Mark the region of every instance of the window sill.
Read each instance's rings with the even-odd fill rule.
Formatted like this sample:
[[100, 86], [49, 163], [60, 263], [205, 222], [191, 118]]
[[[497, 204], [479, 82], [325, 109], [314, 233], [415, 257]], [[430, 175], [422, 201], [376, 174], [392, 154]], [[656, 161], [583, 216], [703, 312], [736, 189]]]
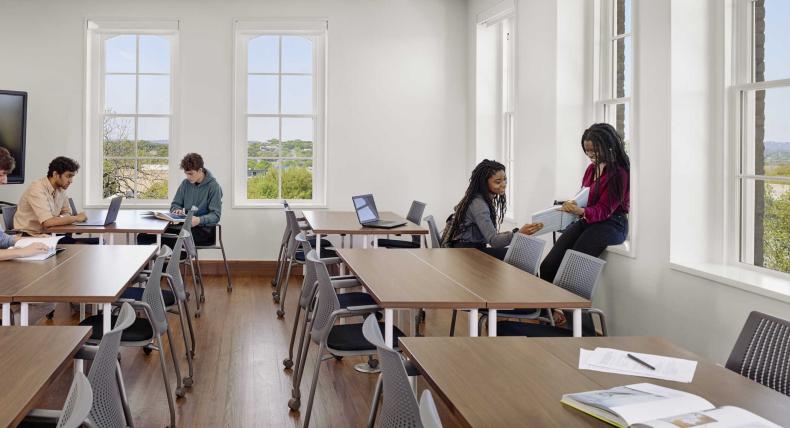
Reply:
[[635, 252], [632, 243], [629, 241], [625, 241], [624, 243], [607, 247], [605, 251], [619, 255], [630, 258], [635, 258]]
[[[123, 210], [155, 209], [159, 210], [163, 209], [168, 211], [170, 207], [170, 202], [154, 203], [142, 203], [138, 204], [130, 203], [129, 204], [125, 198], [121, 205], [120, 209]], [[84, 207], [86, 209], [108, 209], [109, 205], [109, 201], [107, 202], [86, 204]]]
[[675, 270], [713, 281], [752, 293], [784, 302], [790, 304], [790, 281], [783, 275], [769, 273], [738, 266], [712, 263], [702, 263], [670, 262], [670, 267]]
[[[245, 209], [283, 209], [282, 201], [273, 201], [269, 202], [251, 203], [249, 202], [232, 204], [232, 208]], [[305, 203], [289, 202], [289, 207], [292, 209], [304, 210], [305, 209], [325, 209], [329, 207], [326, 204], [316, 203]]]

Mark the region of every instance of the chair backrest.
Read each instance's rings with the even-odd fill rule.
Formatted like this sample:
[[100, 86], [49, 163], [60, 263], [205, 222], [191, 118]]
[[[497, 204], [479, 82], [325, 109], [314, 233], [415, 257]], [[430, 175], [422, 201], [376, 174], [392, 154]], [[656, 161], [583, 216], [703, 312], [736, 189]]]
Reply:
[[[190, 240], [191, 234], [189, 231], [182, 229], [174, 245], [166, 271], [170, 277], [171, 284], [176, 297], [178, 301], [185, 302], [186, 300], [186, 295], [184, 283], [179, 264], [180, 256], [186, 242]], [[167, 249], [167, 246], [163, 246], [163, 249]]]
[[428, 224], [429, 231], [431, 242], [431, 248], [441, 248], [440, 241], [441, 237], [434, 218], [432, 215], [427, 215], [424, 219]]
[[18, 206], [3, 206], [2, 211], [4, 230], [6, 231], [10, 231], [14, 229], [14, 217]]
[[408, 213], [406, 219], [418, 225], [421, 225], [422, 216], [424, 212], [426, 205], [425, 203], [414, 200], [411, 205]]
[[197, 210], [195, 209], [190, 209], [187, 213], [184, 221], [180, 230], [188, 232], [189, 236], [184, 243], [184, 248], [187, 254], [191, 258], [195, 258], [197, 255], [197, 249], [192, 236], [191, 232], [192, 224], [191, 222], [193, 217]]
[[307, 263], [312, 264], [318, 281], [318, 302], [314, 312], [311, 328], [311, 337], [315, 342], [319, 342], [325, 333], [332, 328], [332, 313], [341, 308], [335, 290], [333, 286], [327, 269], [323, 262], [319, 259], [315, 249], [306, 254]]
[[419, 405], [411, 387], [403, 361], [399, 353], [386, 346], [382, 337], [379, 325], [374, 315], [369, 315], [363, 325], [363, 333], [366, 339], [377, 347], [383, 378], [383, 396], [380, 420], [380, 427], [405, 428], [422, 428]]
[[288, 257], [293, 257], [298, 249], [299, 247], [299, 242], [295, 240], [301, 231], [295, 213], [291, 210], [286, 210], [287, 228], [290, 230], [289, 239], [287, 250]]
[[[305, 266], [304, 278], [299, 301], [299, 305], [305, 310], [307, 310], [315, 294], [317, 277], [315, 266], [310, 263], [306, 263]], [[296, 236], [296, 240], [300, 243], [305, 254], [307, 254], [313, 251], [311, 244], [305, 237], [303, 232], [301, 232]]]
[[786, 395], [790, 395], [790, 330], [790, 321], [785, 320], [762, 313], [753, 310], [749, 316], [726, 363], [725, 367], [741, 375]]
[[61, 414], [56, 426], [59, 428], [77, 428], [81, 426], [89, 415], [91, 409], [93, 398], [93, 393], [90, 383], [85, 375], [80, 372], [75, 372], [73, 381], [69, 391]]
[[586, 299], [590, 300], [594, 294], [599, 282], [601, 272], [606, 262], [598, 258], [573, 250], [567, 250], [555, 276], [553, 283]]
[[505, 262], [536, 276], [545, 245], [546, 241], [520, 233], [515, 233], [506, 254], [504, 258]]
[[[157, 256], [142, 295], [142, 301], [149, 305], [151, 309], [151, 314], [149, 314], [149, 320], [154, 330], [157, 334], [161, 334], [167, 331], [168, 324], [167, 323], [166, 308], [161, 290], [161, 274], [164, 262], [166, 257], [161, 254]], [[175, 259], [171, 259], [171, 264], [179, 262]]]
[[419, 404], [420, 418], [424, 428], [442, 428], [441, 420], [439, 417], [437, 409], [430, 390], [426, 389], [422, 393]]
[[[134, 310], [129, 303], [124, 303], [117, 318], [113, 329], [103, 334], [99, 347], [88, 374], [88, 379], [93, 391], [93, 397], [89, 418], [94, 425], [100, 428], [111, 427], [127, 426], [128, 422], [125, 418], [116, 371], [118, 354], [123, 330], [132, 325], [136, 318]], [[161, 263], [158, 268], [161, 270]]]

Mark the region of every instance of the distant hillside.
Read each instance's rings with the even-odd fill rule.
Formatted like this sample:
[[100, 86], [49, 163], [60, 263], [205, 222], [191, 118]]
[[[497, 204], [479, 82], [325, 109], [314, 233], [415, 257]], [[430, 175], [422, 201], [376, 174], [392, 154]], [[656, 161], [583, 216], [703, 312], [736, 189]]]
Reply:
[[773, 165], [786, 164], [790, 163], [790, 142], [783, 142], [767, 141], [765, 144], [764, 158], [767, 165]]

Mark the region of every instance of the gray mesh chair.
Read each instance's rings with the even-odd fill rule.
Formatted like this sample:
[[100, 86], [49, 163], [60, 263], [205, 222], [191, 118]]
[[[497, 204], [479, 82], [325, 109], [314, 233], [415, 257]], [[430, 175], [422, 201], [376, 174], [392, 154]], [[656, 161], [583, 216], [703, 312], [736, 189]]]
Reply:
[[[599, 283], [601, 273], [606, 262], [598, 258], [573, 250], [567, 250], [560, 265], [553, 282], [554, 284], [586, 299], [591, 300]], [[497, 327], [497, 335], [502, 336], [524, 336], [541, 337], [572, 336], [572, 329], [542, 324], [528, 324], [515, 321], [499, 321]], [[607, 334], [606, 328], [605, 315], [601, 310], [594, 308], [582, 309], [582, 316], [586, 318], [582, 331], [584, 336], [595, 336], [596, 332], [592, 320], [592, 314], [597, 315], [600, 321], [603, 335]]]
[[363, 331], [365, 339], [376, 347], [382, 369], [380, 379], [383, 391], [383, 404], [381, 408], [380, 427], [405, 428], [409, 427], [422, 428], [419, 411], [419, 405], [412, 389], [404, 363], [400, 354], [387, 346], [385, 342], [375, 316], [371, 315], [364, 320]]
[[[304, 427], [308, 427], [321, 364], [325, 354], [336, 356], [371, 356], [376, 354], [376, 348], [364, 338], [362, 331], [362, 323], [350, 323], [334, 325], [341, 317], [362, 316], [378, 311], [379, 307], [374, 305], [349, 307], [344, 309], [340, 307], [339, 301], [325, 265], [321, 262], [314, 250], [307, 254], [307, 261], [315, 267], [318, 280], [318, 298], [311, 324], [311, 330], [309, 336], [305, 338], [305, 345], [299, 363], [291, 399], [288, 404], [289, 408], [296, 411], [300, 406], [300, 393], [299, 388], [305, 367], [305, 362], [308, 351], [308, 346], [311, 341], [319, 345], [316, 362], [314, 369], [307, 407], [304, 416]], [[394, 340], [398, 340], [404, 334], [395, 327]], [[380, 330], [384, 328], [384, 324], [379, 324]]]
[[[276, 269], [275, 268], [276, 275], [272, 278], [271, 283], [272, 287], [276, 287], [278, 283], [281, 271], [283, 267], [286, 262], [286, 253], [291, 230], [288, 224], [287, 214], [286, 216], [286, 226], [285, 226], [281, 243], [278, 254]], [[287, 202], [283, 201], [284, 208], [284, 212], [288, 210]]]
[[[298, 361], [307, 327], [314, 303], [317, 277], [313, 266], [308, 263], [305, 267], [305, 274], [294, 319], [289, 346], [289, 356], [282, 361], [286, 369], [293, 367], [293, 348], [295, 343], [297, 330], [301, 325], [299, 344], [299, 350], [296, 357]], [[337, 296], [341, 307], [371, 305], [375, 304], [375, 300], [368, 294], [363, 292], [347, 292]], [[344, 288], [357, 287], [361, 285], [354, 276], [332, 276], [330, 279], [334, 288]], [[297, 236], [297, 240], [301, 242], [302, 248], [309, 253], [313, 248], [302, 232]], [[321, 259], [325, 265], [333, 265], [342, 262], [338, 257]], [[302, 322], [300, 316], [303, 312]]]
[[90, 383], [85, 375], [76, 371], [62, 411], [34, 409], [29, 413], [18, 427], [22, 428], [51, 426], [59, 428], [77, 428], [83, 426], [90, 412], [93, 399], [93, 393]]
[[786, 395], [790, 395], [790, 358], [788, 358], [790, 347], [790, 321], [785, 320], [762, 313], [753, 310], [749, 315], [745, 324], [726, 363], [725, 367], [743, 376]]
[[441, 236], [435, 220], [433, 216], [429, 215], [424, 218], [428, 225], [431, 242], [431, 248], [441, 248]]
[[[160, 285], [162, 276], [162, 270], [166, 256], [158, 255], [143, 292], [141, 301], [131, 303], [134, 308], [143, 312], [145, 317], [137, 317], [129, 328], [123, 331], [121, 338], [121, 346], [130, 347], [142, 347], [146, 349], [154, 349], [158, 351], [165, 389], [170, 413], [171, 427], [175, 426], [175, 406], [166, 367], [162, 337], [166, 333], [176, 376], [176, 395], [181, 398], [185, 395], [176, 351], [171, 329], [169, 327]], [[96, 344], [101, 340], [103, 332], [103, 322], [101, 314], [84, 319], [79, 325], [93, 326], [93, 332], [87, 343]]]
[[[195, 293], [195, 316], [199, 317], [201, 313], [201, 303], [205, 301], [205, 293], [203, 277], [198, 258], [197, 248], [194, 242], [191, 230], [191, 219], [197, 211], [197, 207], [192, 207], [188, 213], [182, 226], [181, 231], [186, 231], [190, 234], [184, 241], [185, 257], [179, 259], [180, 264], [184, 266], [184, 271], [186, 274], [186, 268], [189, 267], [191, 273], [193, 286]], [[173, 237], [178, 238], [178, 234]]]
[[[188, 376], [183, 379], [184, 386], [189, 387], [193, 386], [193, 359], [195, 354], [196, 344], [195, 334], [190, 315], [185, 287], [180, 269], [177, 263], [169, 263], [163, 276], [166, 278], [171, 292], [175, 296], [175, 300], [171, 305], [165, 300], [167, 312], [179, 315], [179, 317], [188, 365]], [[169, 260], [178, 260], [185, 244], [188, 242], [191, 237], [188, 231], [182, 229], [176, 242]], [[167, 253], [168, 247], [163, 246], [163, 248]]]
[[[504, 258], [505, 262], [535, 276], [538, 276], [538, 270], [546, 242], [544, 240], [520, 233], [515, 233]], [[498, 318], [535, 319], [540, 318], [541, 310], [524, 308], [526, 309], [502, 310], [497, 313]], [[483, 324], [488, 318], [487, 310], [481, 310], [479, 322], [478, 331], [483, 331]], [[452, 326], [455, 326], [455, 317], [453, 317]], [[455, 329], [451, 327], [451, 337]], [[548, 318], [552, 314], [548, 314]]]
[[419, 405], [420, 413], [420, 417], [424, 428], [442, 428], [441, 420], [439, 417], [437, 409], [430, 390], [425, 389], [421, 396]]
[[2, 212], [4, 230], [7, 234], [11, 234], [14, 230], [14, 217], [18, 206], [4, 206], [0, 209]]
[[[227, 292], [232, 292], [233, 290], [231, 275], [222, 237], [222, 228], [220, 224], [215, 225], [215, 239], [213, 244], [209, 245], [197, 245], [195, 250], [220, 250], [223, 258], [223, 261], [226, 274], [227, 286]], [[196, 262], [199, 262], [198, 251], [195, 256]], [[201, 294], [201, 299], [205, 299], [204, 294]]]
[[[419, 248], [421, 239], [422, 239], [420, 235], [412, 235], [411, 241], [392, 239], [378, 239], [378, 247], [387, 248]], [[426, 204], [415, 200], [412, 203], [406, 219], [411, 222], [420, 225]]]

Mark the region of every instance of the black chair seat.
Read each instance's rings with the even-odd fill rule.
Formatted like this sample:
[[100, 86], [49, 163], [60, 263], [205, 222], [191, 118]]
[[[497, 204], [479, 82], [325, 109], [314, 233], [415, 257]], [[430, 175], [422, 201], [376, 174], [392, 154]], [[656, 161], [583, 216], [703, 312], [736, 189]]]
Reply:
[[412, 241], [401, 240], [389, 239], [378, 239], [378, 247], [382, 248], [401, 249], [409, 249], [420, 248], [420, 244]]
[[[337, 257], [336, 251], [332, 250], [326, 250], [325, 247], [322, 247], [320, 257], [323, 258], [332, 258]], [[305, 257], [304, 252], [300, 250], [295, 253], [294, 258], [301, 262], [305, 262]], [[327, 245], [331, 247], [331, 244]], [[323, 246], [323, 239], [322, 244]]]
[[539, 309], [525, 308], [520, 309], [506, 310], [501, 310], [497, 311], [497, 317], [505, 317], [514, 315], [521, 316], [535, 314]]
[[[121, 297], [122, 299], [126, 299], [138, 301], [141, 301], [144, 290], [144, 287], [128, 287], [124, 292]], [[172, 306], [176, 304], [176, 300], [175, 296], [172, 291], [164, 289], [163, 288], [162, 293], [164, 300], [165, 306]]]
[[[375, 346], [368, 342], [364, 337], [362, 330], [363, 323], [347, 324], [333, 326], [327, 340], [327, 344], [330, 349], [342, 351], [376, 351]], [[393, 343], [397, 344], [398, 339], [406, 335], [399, 329], [394, 326], [393, 333]], [[379, 323], [379, 327], [384, 335], [384, 323]]]
[[[513, 321], [499, 321], [497, 324], [497, 336], [516, 336], [539, 337], [573, 337], [573, 332], [570, 328], [558, 327], [545, 324], [525, 323]], [[588, 328], [582, 328], [582, 336], [596, 336], [595, 330]]]
[[[125, 342], [134, 342], [151, 340], [154, 336], [153, 330], [149, 321], [144, 318], [136, 318], [133, 324], [122, 332], [121, 340]], [[96, 340], [101, 340], [103, 333], [103, 315], [95, 315], [85, 319], [79, 323], [79, 325], [92, 327], [91, 339]], [[111, 325], [114, 326], [118, 316], [111, 316]]]
[[359, 306], [376, 305], [375, 300], [369, 294], [362, 292], [348, 292], [346, 293], [338, 293], [337, 295], [341, 308], [346, 308], [355, 306]]

